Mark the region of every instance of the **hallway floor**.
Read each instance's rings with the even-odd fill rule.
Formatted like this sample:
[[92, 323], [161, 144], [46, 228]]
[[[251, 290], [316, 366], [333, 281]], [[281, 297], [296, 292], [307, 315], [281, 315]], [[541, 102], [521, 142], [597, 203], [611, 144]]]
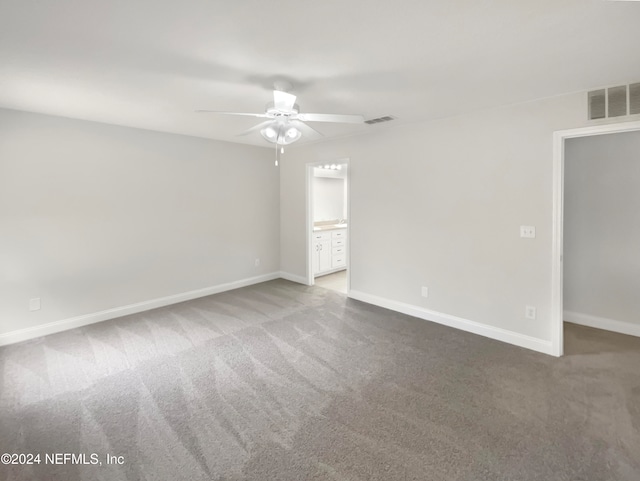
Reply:
[[321, 287], [346, 294], [347, 292], [347, 270], [343, 270], [334, 273], [323, 276], [317, 277], [315, 279], [315, 285]]

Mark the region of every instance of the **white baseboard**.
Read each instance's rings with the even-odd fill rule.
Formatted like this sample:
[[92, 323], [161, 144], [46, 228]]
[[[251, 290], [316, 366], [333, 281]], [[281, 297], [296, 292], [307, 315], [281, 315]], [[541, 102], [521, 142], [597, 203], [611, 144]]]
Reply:
[[282, 271], [280, 271], [280, 277], [286, 280], [306, 285], [308, 285], [308, 281], [305, 277], [297, 275]]
[[417, 306], [395, 301], [358, 291], [351, 290], [348, 297], [412, 316], [483, 336], [546, 354], [555, 355], [551, 341], [544, 340], [496, 327], [491, 326], [451, 315], [430, 310]]
[[627, 322], [610, 319], [566, 310], [563, 313], [563, 317], [564, 321], [585, 326], [606, 330], [628, 335], [636, 336], [640, 337], [640, 324], [634, 324]]
[[347, 266], [342, 266], [340, 267], [331, 269], [323, 272], [317, 275], [314, 275], [314, 279], [342, 271], [347, 270]]
[[0, 334], [0, 346], [11, 344], [95, 323], [145, 311], [214, 294], [239, 288], [279, 278], [279, 271], [214, 286], [182, 293], [133, 304], [110, 309], [40, 325]]

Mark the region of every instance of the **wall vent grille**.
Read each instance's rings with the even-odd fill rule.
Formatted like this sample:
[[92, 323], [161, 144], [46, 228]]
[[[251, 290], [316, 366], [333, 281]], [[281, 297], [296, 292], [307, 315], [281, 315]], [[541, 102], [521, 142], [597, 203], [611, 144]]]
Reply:
[[629, 94], [630, 114], [633, 115], [640, 114], [640, 83], [637, 83], [629, 85]]
[[606, 118], [606, 92], [605, 88], [604, 89], [592, 91], [588, 93], [589, 107], [589, 120], [601, 119]]
[[589, 120], [595, 120], [620, 117], [630, 115], [636, 115], [640, 114], [640, 83], [634, 83], [634, 84], [618, 86], [589, 91], [588, 94], [588, 116]]
[[613, 87], [608, 89], [608, 117], [618, 117], [627, 115], [627, 86], [620, 86], [618, 87]]
[[365, 123], [370, 125], [378, 123], [386, 122], [390, 121], [395, 120], [395, 117], [391, 116], [387, 115], [389, 116], [385, 116], [368, 120], [365, 121]]

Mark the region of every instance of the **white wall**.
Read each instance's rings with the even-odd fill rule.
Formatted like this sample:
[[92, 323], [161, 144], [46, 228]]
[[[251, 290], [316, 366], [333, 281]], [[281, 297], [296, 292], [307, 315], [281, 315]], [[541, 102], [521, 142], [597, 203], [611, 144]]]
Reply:
[[313, 194], [314, 200], [313, 204], [314, 212], [314, 221], [325, 221], [346, 218], [345, 178], [337, 178], [313, 177]]
[[564, 262], [564, 310], [576, 313], [640, 325], [640, 131], [566, 140], [565, 150]]
[[[281, 270], [305, 277], [305, 162], [324, 162], [344, 158], [350, 158], [350, 216], [351, 290], [475, 322], [497, 334], [505, 330], [544, 346], [551, 341], [552, 133], [557, 130], [581, 127], [587, 124], [585, 94], [579, 93], [429, 122], [378, 130], [372, 125], [372, 134], [290, 148], [283, 160], [281, 171]], [[519, 238], [519, 225], [537, 226], [537, 237], [533, 240]], [[525, 319], [525, 305], [537, 306], [537, 320]], [[429, 298], [421, 298], [421, 286], [429, 287]]]
[[[279, 271], [279, 170], [273, 166], [271, 150], [195, 138], [0, 109], [0, 334], [86, 314]], [[29, 313], [28, 299], [40, 296], [43, 309]], [[260, 268], [254, 268], [254, 258], [261, 258]]]

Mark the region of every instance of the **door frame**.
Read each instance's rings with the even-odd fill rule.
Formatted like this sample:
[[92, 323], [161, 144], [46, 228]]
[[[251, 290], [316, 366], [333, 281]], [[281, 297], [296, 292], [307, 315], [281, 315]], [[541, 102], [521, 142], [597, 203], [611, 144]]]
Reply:
[[563, 330], [563, 242], [564, 226], [564, 178], [565, 156], [565, 139], [636, 131], [640, 130], [640, 121], [628, 121], [621, 123], [600, 125], [588, 127], [557, 131], [553, 133], [553, 211], [552, 244], [551, 315], [551, 324], [552, 328], [551, 343], [552, 354], [556, 356], [562, 356], [564, 351]]
[[312, 286], [315, 284], [313, 272], [313, 244], [312, 240], [313, 224], [313, 168], [328, 164], [347, 164], [346, 179], [345, 177], [347, 193], [346, 197], [347, 207], [347, 260], [346, 264], [347, 276], [347, 295], [349, 294], [351, 283], [351, 248], [350, 250], [351, 236], [350, 232], [351, 226], [351, 187], [350, 183], [351, 171], [351, 164], [349, 158], [341, 158], [328, 161], [318, 161], [306, 163], [306, 220], [305, 224], [306, 234], [306, 271], [307, 285]]

